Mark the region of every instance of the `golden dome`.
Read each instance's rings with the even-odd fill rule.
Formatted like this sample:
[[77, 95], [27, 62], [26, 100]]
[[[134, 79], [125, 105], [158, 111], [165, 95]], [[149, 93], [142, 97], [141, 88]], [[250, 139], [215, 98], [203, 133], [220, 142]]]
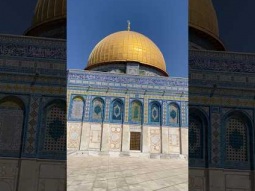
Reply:
[[58, 19], [62, 18], [66, 18], [66, 0], [38, 0], [35, 10], [33, 21], [33, 24], [34, 26], [42, 23], [47, 22]]
[[199, 31], [209, 36], [214, 43], [217, 46], [224, 49], [223, 45], [219, 39], [219, 32], [217, 16], [212, 2], [211, 0], [189, 0], [189, 26], [194, 29]]
[[139, 33], [131, 31], [121, 31], [112, 34], [106, 37], [97, 44], [92, 51], [89, 57], [88, 62], [86, 69], [90, 69], [100, 65], [115, 62], [123, 61], [138, 62], [144, 65], [152, 67], [164, 73], [164, 75], [168, 76], [166, 70], [166, 66], [164, 58], [160, 50], [150, 39], [143, 35]]
[[38, 1], [35, 8], [33, 20], [32, 25], [26, 32], [25, 30], [25, 35], [32, 36], [39, 36], [55, 38], [66, 38], [66, 0], [38, 0]]

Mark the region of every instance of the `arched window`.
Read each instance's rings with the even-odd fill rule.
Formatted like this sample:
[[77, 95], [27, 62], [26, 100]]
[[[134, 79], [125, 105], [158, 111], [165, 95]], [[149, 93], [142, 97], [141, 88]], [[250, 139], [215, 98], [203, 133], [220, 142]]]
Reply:
[[201, 119], [192, 117], [190, 115], [189, 122], [189, 157], [192, 158], [202, 159], [203, 157], [203, 125]]
[[75, 97], [72, 101], [71, 116], [72, 119], [81, 120], [82, 120], [83, 113], [84, 107], [84, 102], [83, 98], [79, 97]]
[[174, 103], [171, 103], [169, 106], [169, 122], [170, 124], [179, 125], [180, 121], [180, 111], [178, 105]]
[[131, 121], [135, 123], [140, 123], [142, 119], [142, 105], [140, 101], [133, 101], [131, 105]]
[[208, 141], [208, 119], [207, 115], [204, 111], [194, 107], [190, 107], [189, 110], [189, 145], [189, 166], [194, 167], [206, 167], [207, 169], [209, 162], [208, 157], [209, 149], [208, 151], [209, 146]]
[[112, 104], [112, 110], [111, 117], [113, 121], [122, 121], [124, 116], [124, 112], [123, 114], [124, 110], [123, 103], [121, 100], [117, 99], [115, 99]]
[[[41, 136], [44, 137], [43, 144], [43, 148], [42, 146], [41, 152], [49, 152], [53, 153], [60, 152], [64, 152], [65, 154], [66, 148], [66, 106], [64, 101], [58, 100], [54, 100], [56, 101], [53, 101], [45, 107], [44, 111], [43, 128], [42, 126], [43, 131], [41, 132]], [[58, 157], [65, 157], [64, 154], [62, 155]]]
[[0, 150], [1, 156], [9, 156], [18, 157], [21, 151], [20, 149], [21, 145], [24, 119], [24, 105], [22, 101], [19, 98], [15, 97], [7, 97], [1, 100], [0, 101]]
[[225, 136], [226, 144], [226, 160], [229, 161], [240, 161], [238, 162], [244, 161], [248, 161], [248, 130], [246, 122], [240, 117], [236, 115], [233, 115], [228, 118], [226, 122], [226, 138]]
[[153, 102], [151, 103], [150, 112], [150, 122], [154, 122], [158, 123], [160, 122], [161, 114], [161, 108], [159, 103], [157, 102]]
[[95, 98], [92, 103], [92, 119], [95, 120], [101, 121], [104, 117], [104, 101], [100, 98]]

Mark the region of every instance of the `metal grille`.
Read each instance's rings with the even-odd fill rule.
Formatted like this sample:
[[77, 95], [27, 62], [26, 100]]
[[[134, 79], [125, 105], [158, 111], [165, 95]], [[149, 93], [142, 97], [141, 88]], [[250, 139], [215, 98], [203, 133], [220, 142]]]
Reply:
[[64, 109], [59, 107], [56, 105], [54, 105], [47, 110], [46, 121], [46, 132], [44, 146], [44, 150], [51, 151], [65, 151], [66, 149], [66, 113]]
[[226, 156], [227, 160], [232, 161], [247, 161], [247, 136], [247, 129], [245, 124], [241, 119], [235, 118], [231, 118], [227, 121], [226, 136]]
[[140, 150], [140, 143], [141, 133], [139, 132], [131, 132], [130, 135], [130, 150]]
[[202, 130], [202, 124], [198, 120], [190, 119], [189, 124], [189, 157], [192, 158], [203, 158], [203, 147]]

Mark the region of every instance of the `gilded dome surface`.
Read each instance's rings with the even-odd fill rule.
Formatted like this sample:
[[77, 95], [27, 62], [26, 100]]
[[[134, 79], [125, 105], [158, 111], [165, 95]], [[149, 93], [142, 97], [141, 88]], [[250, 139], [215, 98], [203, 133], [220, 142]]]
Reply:
[[103, 64], [108, 63], [123, 61], [138, 62], [144, 65], [153, 67], [161, 71], [166, 75], [168, 75], [166, 71], [166, 66], [165, 61], [163, 55], [159, 49], [150, 39], [143, 35], [139, 33], [131, 31], [121, 31], [112, 34], [106, 37], [99, 42], [94, 48], [91, 53], [89, 57], [88, 62], [86, 69], [89, 69]]
[[66, 0], [38, 0], [38, 1], [35, 8], [32, 25], [30, 28], [25, 31], [25, 35], [30, 36], [46, 37], [51, 38], [66, 39]]
[[217, 17], [212, 3], [211, 0], [189, 0], [189, 25], [205, 32], [210, 33], [210, 35], [212, 35], [216, 37], [219, 37], [219, 33]]
[[66, 0], [38, 0], [35, 10], [34, 15], [33, 21], [33, 25], [37, 25], [42, 23], [47, 22], [61, 18], [66, 18]]

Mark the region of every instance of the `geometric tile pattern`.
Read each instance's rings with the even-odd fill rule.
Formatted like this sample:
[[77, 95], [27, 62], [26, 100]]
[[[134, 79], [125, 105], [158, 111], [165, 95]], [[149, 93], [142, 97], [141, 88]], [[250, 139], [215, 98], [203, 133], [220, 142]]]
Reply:
[[160, 108], [158, 104], [157, 103], [153, 103], [151, 106], [151, 108], [150, 113], [151, 111], [150, 117], [150, 121], [153, 122], [161, 122], [159, 121], [161, 117], [160, 113], [161, 115], [160, 110]]
[[179, 109], [177, 105], [175, 104], [170, 104], [169, 107], [169, 112], [170, 116], [169, 119], [169, 123], [174, 124], [179, 124]]
[[211, 160], [212, 164], [217, 165], [221, 164], [220, 163], [221, 153], [221, 132], [220, 123], [221, 125], [220, 113], [219, 113], [213, 112], [215, 113], [211, 113], [211, 133], [210, 131], [211, 137]]
[[116, 100], [115, 100], [113, 104], [112, 113], [112, 119], [115, 120], [122, 120], [123, 116], [123, 111], [124, 113], [123, 109], [123, 105], [122, 101]]
[[104, 111], [104, 104], [102, 100], [97, 98], [95, 99], [94, 99], [92, 104], [93, 104], [92, 119], [97, 120], [102, 120], [104, 117], [105, 112]]
[[85, 111], [85, 119], [88, 120], [89, 118], [90, 106], [91, 100], [91, 96], [87, 96], [86, 100]]
[[36, 151], [36, 138], [38, 122], [38, 116], [39, 110], [40, 98], [38, 97], [32, 96], [34, 97], [31, 97], [29, 113], [28, 125], [26, 134], [25, 151], [23, 151], [27, 154], [34, 154]]
[[167, 114], [167, 102], [165, 101], [163, 101], [163, 124], [166, 125], [167, 123], [167, 116], [166, 118]]

